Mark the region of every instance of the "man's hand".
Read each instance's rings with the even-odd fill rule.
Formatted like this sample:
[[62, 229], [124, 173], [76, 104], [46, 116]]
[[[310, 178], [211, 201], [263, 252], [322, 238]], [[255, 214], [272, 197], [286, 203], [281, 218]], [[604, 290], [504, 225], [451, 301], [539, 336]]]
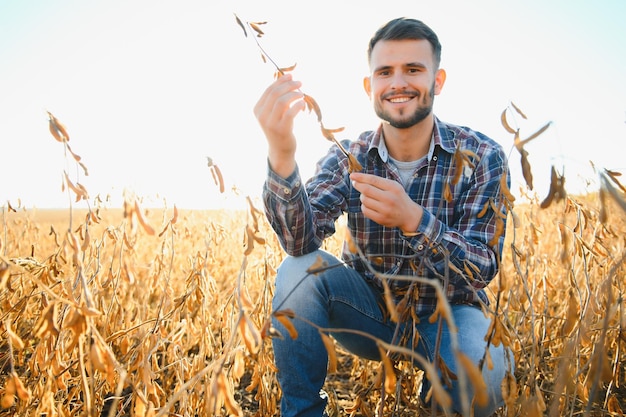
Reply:
[[301, 82], [293, 80], [291, 74], [285, 74], [272, 83], [265, 91], [254, 108], [254, 113], [266, 137], [269, 146], [268, 157], [270, 165], [277, 174], [285, 178], [289, 176], [295, 169], [295, 161], [296, 141], [293, 131], [294, 120], [297, 114], [305, 109], [306, 105], [303, 99], [303, 93], [299, 90]]
[[395, 181], [369, 174], [359, 173], [355, 172], [350, 175], [351, 180], [354, 188], [361, 193], [361, 208], [364, 215], [377, 223], [387, 227], [398, 227], [405, 233], [415, 233], [422, 217], [423, 208], [415, 202], [411, 200], [400, 183]]

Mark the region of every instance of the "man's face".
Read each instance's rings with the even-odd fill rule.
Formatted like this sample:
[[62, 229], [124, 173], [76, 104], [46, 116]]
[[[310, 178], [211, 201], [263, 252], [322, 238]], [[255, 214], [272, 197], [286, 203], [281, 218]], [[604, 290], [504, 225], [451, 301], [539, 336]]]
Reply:
[[426, 40], [401, 40], [399, 41], [380, 41], [373, 48], [370, 59], [371, 75], [364, 80], [364, 86], [374, 106], [375, 111], [379, 118], [387, 122], [392, 126], [399, 129], [409, 128], [419, 123], [432, 113], [434, 96], [440, 93], [445, 77], [445, 72], [436, 68], [430, 43]]

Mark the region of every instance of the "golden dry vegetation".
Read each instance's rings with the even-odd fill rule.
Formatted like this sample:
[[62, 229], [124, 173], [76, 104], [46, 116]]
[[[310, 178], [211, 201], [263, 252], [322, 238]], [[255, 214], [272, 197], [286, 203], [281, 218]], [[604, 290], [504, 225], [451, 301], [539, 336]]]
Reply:
[[[103, 209], [46, 211], [3, 208], [0, 275], [1, 326], [0, 357], [1, 416], [16, 415], [41, 416], [108, 415], [163, 416], [276, 415], [280, 392], [275, 380], [268, 324], [274, 272], [284, 255], [271, 230], [253, 204], [248, 212], [208, 211], [180, 211], [173, 208], [145, 210], [129, 203], [124, 210]], [[510, 225], [500, 276], [489, 286], [501, 342], [512, 346], [517, 364], [516, 377], [508, 382], [507, 406], [501, 416], [623, 415], [625, 392], [624, 265], [626, 226], [622, 209], [609, 201], [608, 218], [601, 223], [598, 198], [568, 198], [541, 210], [536, 202], [516, 208], [517, 225]], [[337, 347], [337, 372], [330, 376], [327, 388], [335, 415], [374, 415], [381, 398], [381, 365], [356, 358]], [[423, 375], [405, 363], [395, 363], [397, 388], [384, 394], [386, 415], [415, 415], [417, 404], [415, 392]], [[340, 235], [328, 242], [327, 250], [339, 251]]]

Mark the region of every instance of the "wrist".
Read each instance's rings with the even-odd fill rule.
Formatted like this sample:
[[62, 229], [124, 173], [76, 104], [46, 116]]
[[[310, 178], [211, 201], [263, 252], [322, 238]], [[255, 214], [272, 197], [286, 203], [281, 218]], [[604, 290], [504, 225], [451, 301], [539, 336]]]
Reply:
[[400, 227], [401, 232], [406, 236], [416, 236], [422, 217], [423, 213], [423, 208], [419, 205], [415, 203], [415, 209], [410, 211], [411, 215], [407, 216], [405, 221]]
[[278, 175], [283, 178], [287, 178], [293, 173], [296, 168], [296, 163], [294, 155], [289, 153], [285, 154], [279, 154], [270, 152], [268, 155], [268, 162], [272, 170]]

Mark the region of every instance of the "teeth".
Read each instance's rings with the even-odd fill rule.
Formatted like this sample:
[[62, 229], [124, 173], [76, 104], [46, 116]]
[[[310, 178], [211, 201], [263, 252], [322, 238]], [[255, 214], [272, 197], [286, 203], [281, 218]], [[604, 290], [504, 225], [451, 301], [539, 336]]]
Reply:
[[408, 97], [400, 97], [398, 98], [392, 98], [388, 101], [390, 101], [393, 103], [400, 103], [409, 101], [412, 98]]

